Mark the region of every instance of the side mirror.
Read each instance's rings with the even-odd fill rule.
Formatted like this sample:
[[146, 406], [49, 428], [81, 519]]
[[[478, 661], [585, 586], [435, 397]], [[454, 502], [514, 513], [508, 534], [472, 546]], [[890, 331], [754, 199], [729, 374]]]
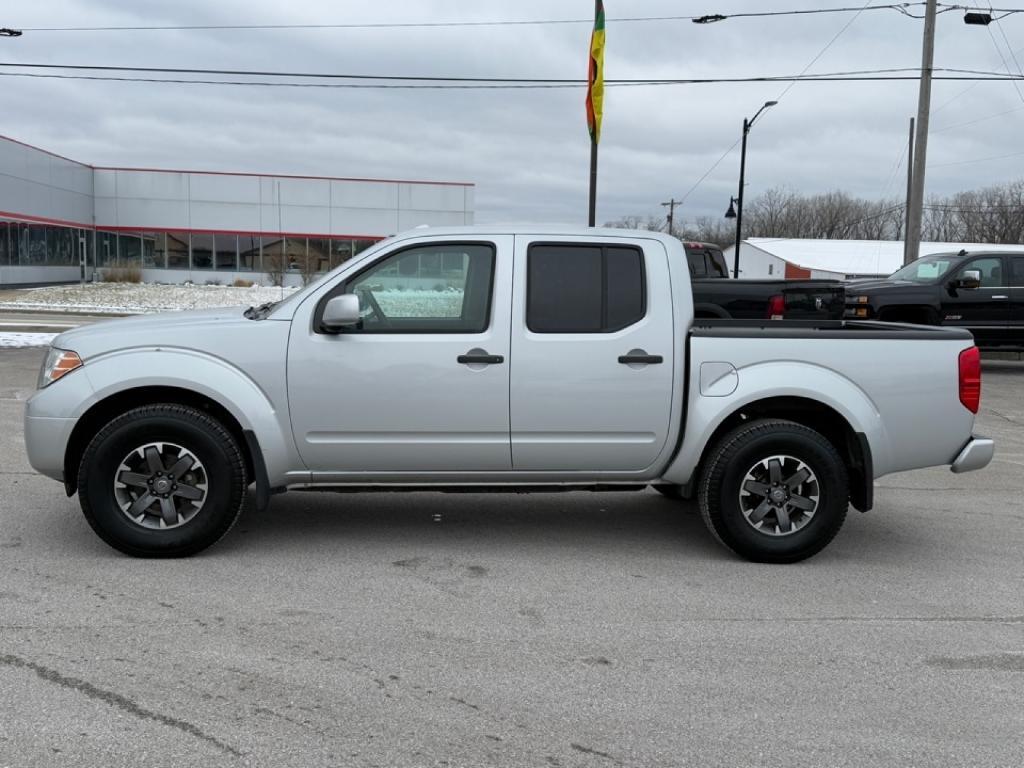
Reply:
[[346, 327], [357, 325], [361, 319], [359, 298], [353, 294], [343, 294], [331, 298], [324, 307], [322, 323], [325, 329], [336, 332]]
[[982, 274], [980, 270], [972, 269], [963, 271], [962, 275], [956, 282], [955, 287], [970, 290], [975, 290], [981, 287]]

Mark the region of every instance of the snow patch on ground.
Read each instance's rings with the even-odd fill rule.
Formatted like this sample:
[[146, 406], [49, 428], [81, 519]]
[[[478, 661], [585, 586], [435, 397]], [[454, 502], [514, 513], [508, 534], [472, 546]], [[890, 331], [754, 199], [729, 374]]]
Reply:
[[118, 283], [96, 283], [83, 285], [56, 286], [8, 291], [0, 301], [0, 310], [32, 310], [62, 312], [81, 312], [99, 314], [147, 314], [174, 310], [256, 305], [285, 298], [298, 289], [260, 286], [245, 287], [202, 285], [177, 285]]
[[50, 344], [57, 334], [49, 333], [38, 333], [6, 332], [0, 331], [0, 348], [24, 348], [31, 347], [46, 346]]

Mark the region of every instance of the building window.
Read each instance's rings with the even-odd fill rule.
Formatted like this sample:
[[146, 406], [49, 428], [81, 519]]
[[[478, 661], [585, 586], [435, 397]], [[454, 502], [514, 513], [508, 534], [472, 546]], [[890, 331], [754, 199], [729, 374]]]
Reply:
[[117, 236], [118, 250], [118, 261], [123, 264], [141, 265], [142, 251], [141, 236], [137, 233], [121, 233]]
[[238, 235], [239, 249], [239, 269], [250, 271], [261, 271], [260, 246], [261, 239], [257, 236], [253, 235]]
[[307, 249], [307, 242], [305, 238], [288, 237], [285, 241], [285, 250], [287, 261], [287, 267], [289, 272], [302, 273], [306, 271]]
[[189, 270], [189, 241], [187, 233], [166, 233], [166, 240], [167, 267], [172, 269]]
[[10, 236], [10, 231], [12, 224], [4, 221], [0, 223], [0, 265], [10, 265], [11, 261]]
[[191, 259], [192, 269], [201, 270], [208, 270], [213, 268], [213, 234], [191, 233]]
[[345, 239], [335, 239], [331, 241], [330, 268], [332, 269], [349, 260], [354, 254], [353, 241]]
[[214, 268], [220, 270], [228, 270], [233, 271], [237, 270], [238, 239], [237, 235], [219, 233], [214, 236], [215, 257], [214, 262]]
[[97, 266], [109, 266], [115, 263], [117, 259], [117, 235], [114, 233], [97, 231], [96, 238]]
[[330, 260], [331, 240], [320, 238], [308, 238], [308, 255], [310, 268], [313, 273], [320, 273], [328, 271], [331, 267]]
[[163, 232], [145, 232], [141, 233], [143, 266], [147, 268], [165, 268], [167, 263], [167, 233]]

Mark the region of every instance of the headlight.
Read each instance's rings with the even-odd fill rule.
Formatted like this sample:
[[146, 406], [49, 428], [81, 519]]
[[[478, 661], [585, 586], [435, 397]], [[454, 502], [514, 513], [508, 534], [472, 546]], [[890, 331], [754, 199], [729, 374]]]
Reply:
[[39, 374], [38, 387], [40, 389], [50, 384], [83, 365], [82, 360], [76, 352], [50, 347]]
[[848, 303], [863, 304], [868, 304], [870, 300], [869, 296], [862, 295], [858, 296], [853, 296], [848, 299]]

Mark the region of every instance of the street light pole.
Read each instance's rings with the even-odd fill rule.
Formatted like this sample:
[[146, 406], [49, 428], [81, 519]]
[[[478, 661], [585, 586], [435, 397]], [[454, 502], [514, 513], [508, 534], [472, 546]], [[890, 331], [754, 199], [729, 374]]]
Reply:
[[739, 186], [735, 209], [736, 223], [736, 232], [734, 250], [734, 279], [738, 279], [740, 248], [742, 233], [743, 200], [745, 181], [745, 165], [748, 134], [759, 115], [766, 109], [777, 104], [777, 101], [769, 101], [764, 103], [751, 119], [744, 118], [743, 124]]
[[736, 200], [736, 225], [734, 255], [734, 279], [738, 279], [740, 250], [742, 234], [743, 201], [745, 181], [745, 164], [747, 141], [750, 125], [749, 121], [744, 117], [743, 127], [739, 184], [738, 194]]

